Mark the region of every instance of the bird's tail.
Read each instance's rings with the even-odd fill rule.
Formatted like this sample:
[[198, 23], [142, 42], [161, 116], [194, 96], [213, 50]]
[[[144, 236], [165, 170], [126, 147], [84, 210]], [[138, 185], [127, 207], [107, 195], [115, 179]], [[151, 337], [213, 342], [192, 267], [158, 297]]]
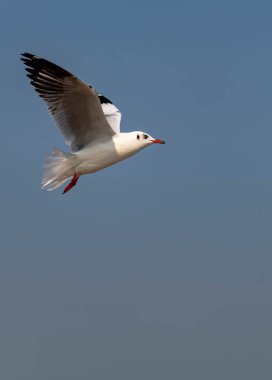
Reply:
[[77, 163], [77, 156], [74, 154], [64, 152], [58, 149], [54, 149], [52, 153], [46, 158], [44, 165], [42, 184], [42, 188], [51, 191], [57, 188], [74, 176], [75, 172], [75, 168]]

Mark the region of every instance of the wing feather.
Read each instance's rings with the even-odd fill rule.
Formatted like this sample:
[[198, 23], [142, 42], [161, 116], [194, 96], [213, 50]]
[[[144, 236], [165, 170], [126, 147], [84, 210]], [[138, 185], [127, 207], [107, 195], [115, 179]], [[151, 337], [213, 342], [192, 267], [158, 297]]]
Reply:
[[110, 125], [116, 134], [120, 133], [120, 127], [121, 119], [122, 115], [118, 108], [107, 98], [99, 93], [97, 93], [104, 113], [107, 120]]

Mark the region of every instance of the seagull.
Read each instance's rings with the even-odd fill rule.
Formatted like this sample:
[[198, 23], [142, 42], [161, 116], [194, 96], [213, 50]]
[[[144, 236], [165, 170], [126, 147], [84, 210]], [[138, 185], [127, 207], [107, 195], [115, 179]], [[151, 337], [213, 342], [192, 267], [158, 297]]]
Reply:
[[156, 139], [143, 131], [120, 132], [121, 113], [111, 101], [96, 91], [91, 85], [87, 84], [66, 70], [47, 60], [29, 53], [23, 53], [20, 58], [26, 66], [27, 75], [39, 96], [47, 103], [48, 109], [64, 138], [66, 143], [70, 148], [69, 154], [57, 148], [45, 159], [42, 183], [42, 188], [50, 191], [56, 189], [69, 180], [68, 185], [64, 188], [63, 195], [75, 186], [80, 176], [85, 174], [94, 173], [119, 162], [135, 154], [146, 147], [155, 144], [166, 144], [162, 139]]

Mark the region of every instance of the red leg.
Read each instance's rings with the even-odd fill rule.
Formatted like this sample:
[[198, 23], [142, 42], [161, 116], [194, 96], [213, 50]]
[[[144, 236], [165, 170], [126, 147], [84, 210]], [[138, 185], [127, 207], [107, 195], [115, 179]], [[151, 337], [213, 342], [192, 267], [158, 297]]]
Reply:
[[65, 188], [63, 192], [63, 194], [67, 192], [73, 187], [75, 186], [79, 178], [79, 175], [75, 174], [74, 175], [71, 181], [70, 182]]

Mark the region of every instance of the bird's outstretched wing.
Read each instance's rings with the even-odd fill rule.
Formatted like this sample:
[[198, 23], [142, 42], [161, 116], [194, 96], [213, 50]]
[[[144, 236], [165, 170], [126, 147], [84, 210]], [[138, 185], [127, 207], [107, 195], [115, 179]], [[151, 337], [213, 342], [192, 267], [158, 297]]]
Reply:
[[37, 56], [27, 53], [23, 53], [21, 60], [25, 63], [27, 72], [32, 84], [37, 92], [46, 102], [49, 110], [56, 122], [65, 139], [65, 141], [70, 147], [72, 151], [76, 151], [96, 140], [109, 138], [116, 133], [107, 120], [107, 115], [104, 114], [101, 102], [95, 90], [72, 74], [51, 62]]

